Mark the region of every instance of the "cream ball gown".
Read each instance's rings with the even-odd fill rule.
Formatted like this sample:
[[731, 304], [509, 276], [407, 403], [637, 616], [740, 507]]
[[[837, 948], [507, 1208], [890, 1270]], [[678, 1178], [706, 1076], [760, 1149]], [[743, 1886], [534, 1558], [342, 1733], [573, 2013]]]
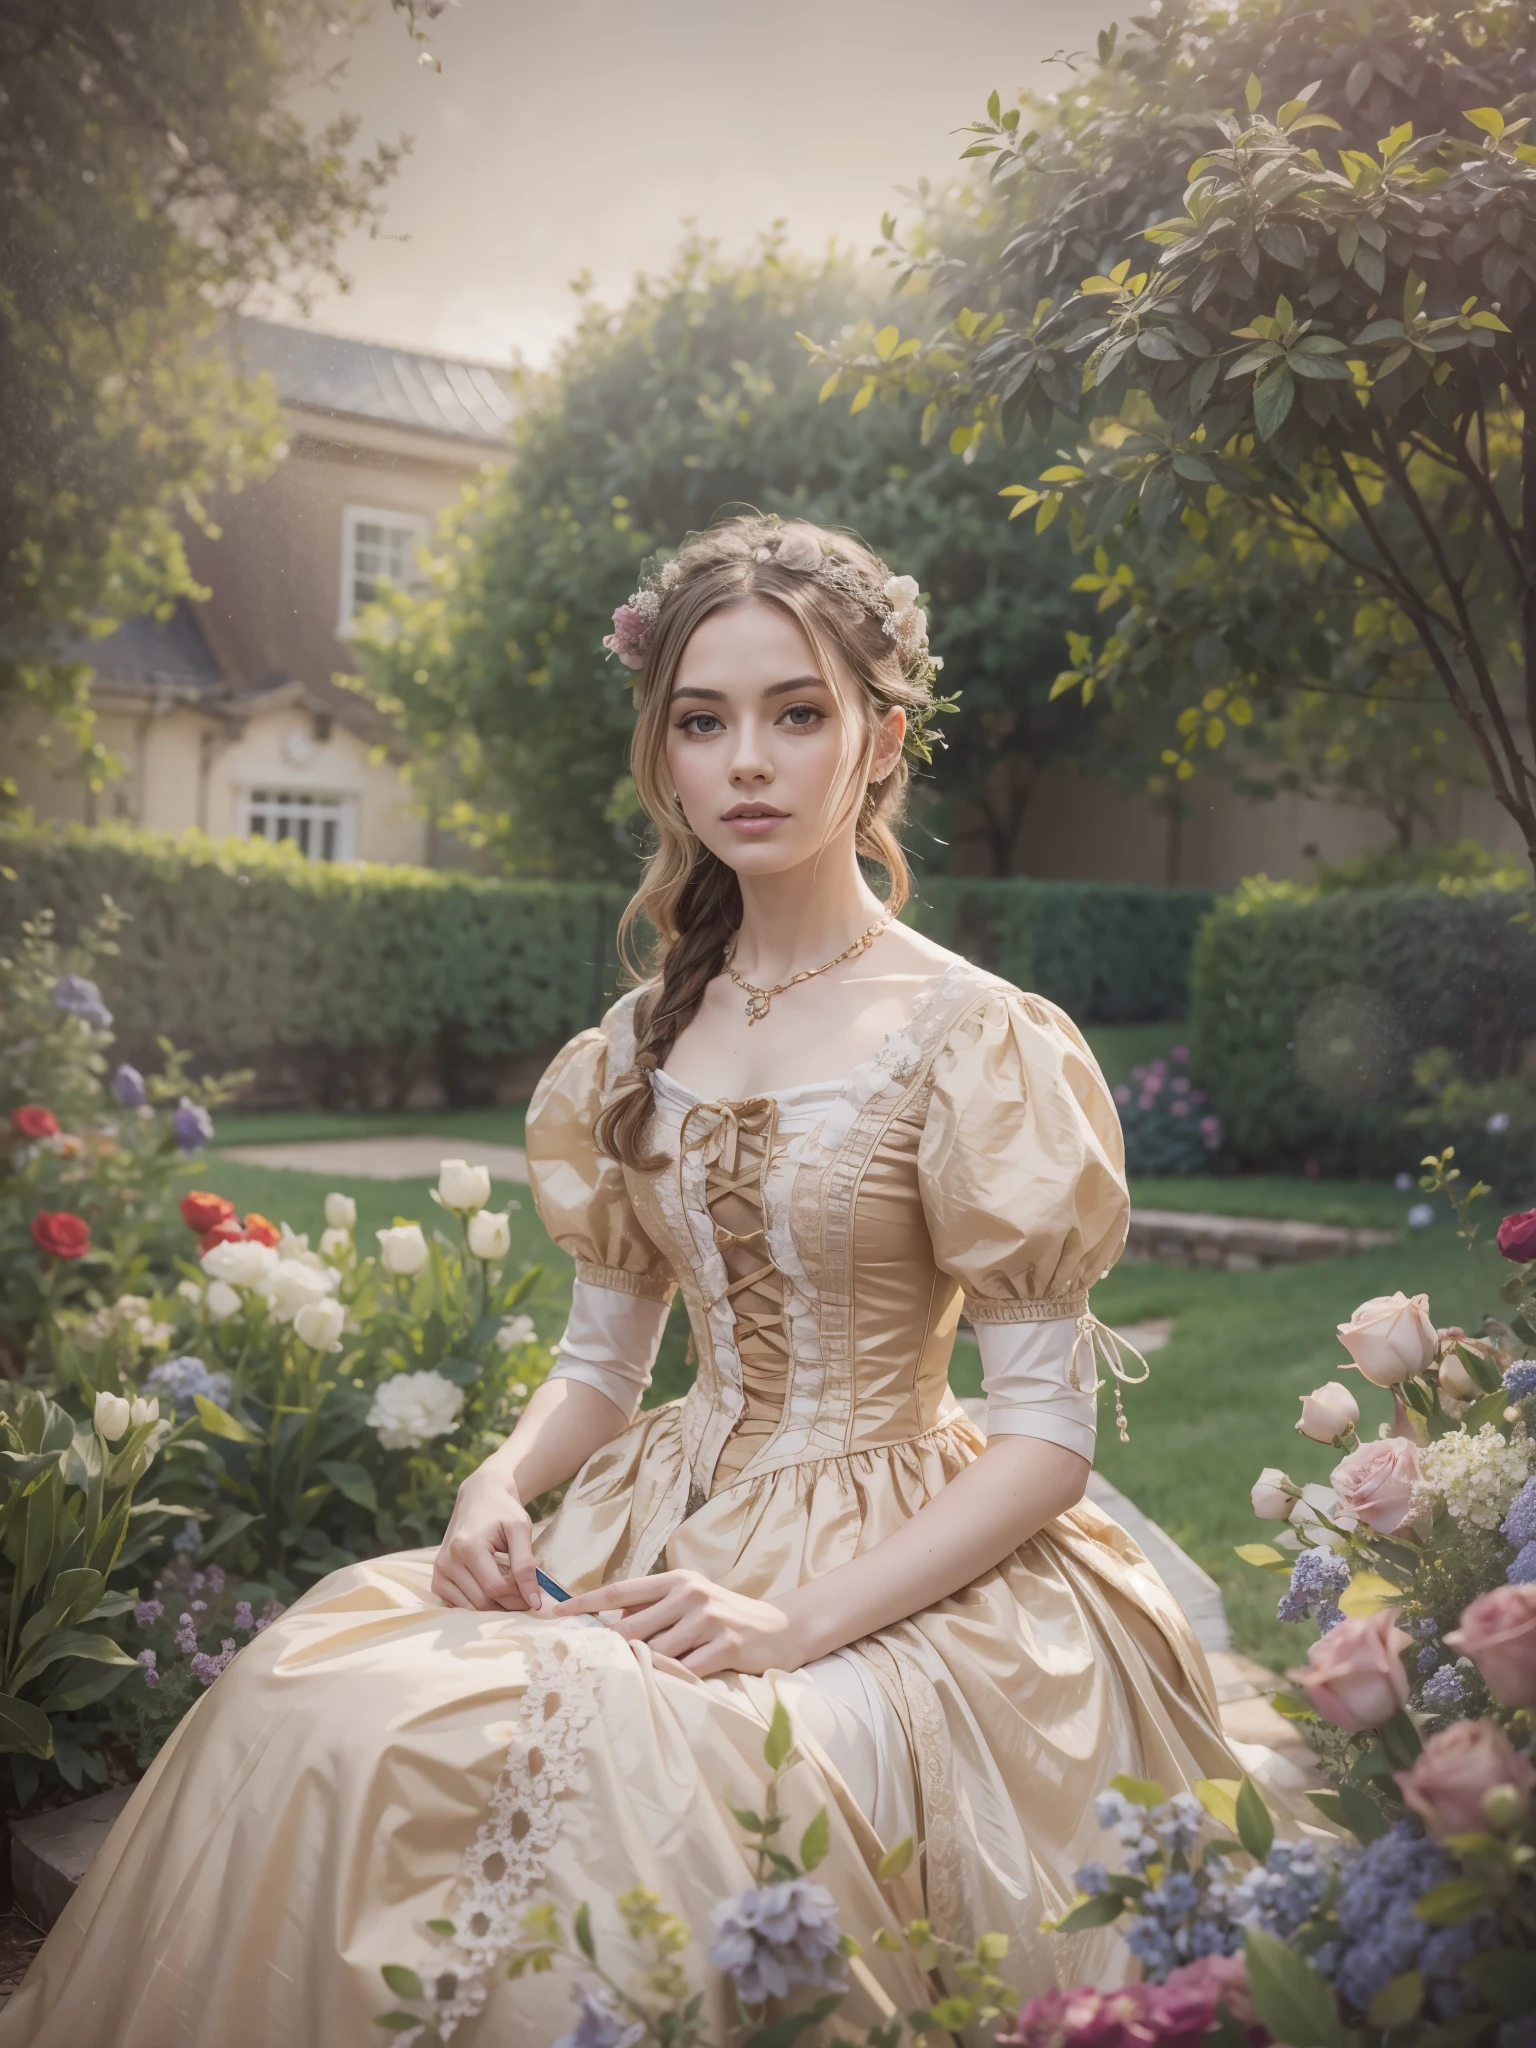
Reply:
[[[431, 1551], [378, 1558], [326, 1578], [241, 1653], [181, 1724], [143, 1781], [0, 2022], [0, 2048], [257, 2048], [382, 2043], [383, 1964], [410, 1964], [428, 1988], [422, 2017], [465, 2046], [546, 2048], [575, 2023], [568, 1971], [508, 1981], [501, 1962], [530, 1903], [588, 1904], [605, 1964], [622, 1978], [633, 1965], [615, 1899], [643, 1885], [698, 1930], [683, 1959], [723, 2035], [729, 1989], [706, 1962], [712, 1908], [753, 1882], [733, 1807], [761, 1799], [763, 1736], [777, 1696], [789, 1705], [800, 1749], [782, 1790], [796, 1830], [828, 1807], [832, 1848], [816, 1873], [864, 1949], [843, 2016], [858, 2027], [931, 1996], [908, 1959], [870, 1949], [877, 1928], [921, 1911], [963, 1945], [989, 1930], [1009, 1936], [1008, 1977], [1026, 1993], [1124, 1974], [1125, 1953], [1112, 1929], [1064, 1940], [1038, 1930], [1072, 1898], [1074, 1869], [1104, 1851], [1093, 1799], [1121, 1771], [1178, 1787], [1236, 1771], [1222, 1743], [1210, 1676], [1185, 1619], [1144, 1556], [1115, 1522], [1084, 1501], [954, 1596], [793, 1675], [688, 1682], [596, 1623], [446, 1609], [430, 1593]], [[571, 1590], [676, 1566], [767, 1598], [828, 1572], [893, 1532], [983, 1449], [984, 1438], [948, 1392], [947, 1367], [962, 1305], [981, 1342], [992, 1428], [1032, 1433], [1092, 1454], [1093, 1371], [1083, 1368], [1088, 1289], [1119, 1257], [1129, 1216], [1118, 1121], [1101, 1076], [1076, 1028], [1048, 1003], [956, 960], [877, 1056], [841, 1082], [745, 1102], [704, 1103], [659, 1074], [652, 1134], [666, 1168], [635, 1173], [598, 1154], [591, 1130], [607, 1084], [631, 1063], [634, 995], [562, 1051], [541, 1082], [527, 1121], [530, 1179], [545, 1227], [577, 1260], [576, 1300], [557, 1368], [635, 1406], [673, 1289], [682, 1289], [700, 1364], [687, 1398], [647, 1412], [588, 1461], [536, 1538], [541, 1565]], [[884, 1845], [911, 1832], [920, 1852], [894, 1888], [873, 1875]]]

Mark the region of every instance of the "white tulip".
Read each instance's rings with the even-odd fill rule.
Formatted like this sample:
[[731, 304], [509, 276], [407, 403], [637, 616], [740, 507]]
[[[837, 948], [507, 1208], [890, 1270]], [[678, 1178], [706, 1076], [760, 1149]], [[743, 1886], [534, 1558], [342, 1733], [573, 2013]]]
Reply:
[[340, 1275], [332, 1268], [289, 1259], [279, 1259], [263, 1284], [261, 1291], [278, 1319], [285, 1323], [291, 1323], [300, 1309], [326, 1299], [339, 1284]]
[[467, 1229], [468, 1248], [473, 1256], [483, 1261], [494, 1262], [505, 1258], [510, 1249], [510, 1232], [509, 1217], [506, 1212], [493, 1212], [482, 1209], [469, 1218]]
[[385, 1228], [376, 1233], [382, 1261], [387, 1271], [397, 1277], [410, 1277], [420, 1271], [428, 1261], [429, 1250], [421, 1227], [414, 1222]]
[[1255, 1515], [1262, 1520], [1283, 1521], [1288, 1519], [1298, 1491], [1284, 1472], [1277, 1468], [1265, 1468], [1251, 1490], [1251, 1501]]
[[368, 1425], [376, 1431], [381, 1447], [388, 1449], [417, 1449], [435, 1437], [450, 1433], [456, 1427], [464, 1401], [464, 1392], [439, 1373], [430, 1370], [396, 1375], [380, 1384], [367, 1417]]
[[209, 1285], [206, 1292], [206, 1304], [210, 1317], [216, 1322], [221, 1322], [238, 1312], [241, 1306], [241, 1297], [235, 1289], [224, 1281], [215, 1279]]
[[1438, 1346], [1438, 1333], [1430, 1315], [1427, 1295], [1408, 1297], [1401, 1293], [1373, 1298], [1360, 1305], [1349, 1322], [1338, 1326], [1338, 1336], [1358, 1369], [1377, 1386], [1392, 1388], [1425, 1368], [1434, 1359]]
[[119, 1440], [131, 1426], [132, 1413], [129, 1401], [119, 1395], [104, 1391], [97, 1394], [94, 1405], [93, 1420], [96, 1431], [106, 1442], [113, 1443]]
[[305, 1304], [298, 1310], [294, 1320], [295, 1331], [301, 1340], [316, 1351], [333, 1352], [341, 1349], [342, 1334], [346, 1321], [346, 1311], [343, 1305], [332, 1297]]
[[448, 1159], [440, 1163], [437, 1193], [442, 1205], [455, 1213], [466, 1214], [482, 1209], [489, 1199], [491, 1191], [491, 1176], [488, 1168], [470, 1164], [462, 1159]]
[[352, 1235], [345, 1227], [336, 1226], [328, 1228], [322, 1233], [319, 1243], [319, 1249], [322, 1257], [335, 1261], [344, 1261], [350, 1256], [353, 1246]]
[[236, 1287], [257, 1288], [266, 1280], [278, 1263], [278, 1253], [274, 1248], [254, 1241], [244, 1240], [213, 1245], [201, 1258], [202, 1269], [211, 1280], [220, 1281]]
[[135, 1397], [130, 1404], [130, 1424], [135, 1428], [147, 1423], [157, 1422], [159, 1418], [158, 1398], [153, 1397]]
[[498, 1349], [505, 1354], [515, 1347], [524, 1344], [535, 1342], [537, 1337], [536, 1328], [532, 1318], [526, 1314], [520, 1314], [504, 1320], [496, 1332], [495, 1342]]
[[1318, 1443], [1337, 1444], [1357, 1426], [1360, 1414], [1358, 1403], [1342, 1383], [1330, 1382], [1301, 1398], [1302, 1415], [1296, 1426], [1298, 1432]]
[[356, 1225], [357, 1211], [355, 1199], [343, 1193], [331, 1192], [325, 1198], [324, 1212], [327, 1225], [334, 1230], [351, 1230]]

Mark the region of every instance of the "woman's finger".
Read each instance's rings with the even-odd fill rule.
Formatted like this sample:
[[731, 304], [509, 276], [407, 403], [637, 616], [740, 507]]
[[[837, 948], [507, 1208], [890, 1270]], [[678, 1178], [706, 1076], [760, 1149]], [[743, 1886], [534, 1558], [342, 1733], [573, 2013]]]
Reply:
[[498, 1606], [521, 1608], [533, 1613], [542, 1612], [547, 1603], [538, 1582], [532, 1545], [531, 1526], [522, 1518], [506, 1525], [503, 1532], [506, 1554], [506, 1562], [501, 1585], [496, 1597]]
[[704, 1616], [684, 1615], [673, 1625], [648, 1638], [653, 1654], [665, 1655], [681, 1661], [690, 1653], [703, 1649], [718, 1640], [718, 1631]]
[[687, 1611], [688, 1597], [685, 1589], [675, 1587], [667, 1598], [629, 1612], [624, 1618], [609, 1625], [616, 1633], [631, 1641], [649, 1640], [673, 1624]]
[[592, 1613], [646, 1606], [661, 1600], [676, 1590], [676, 1579], [671, 1573], [619, 1582], [574, 1595], [568, 1603], [562, 1603], [564, 1614], [569, 1615]]

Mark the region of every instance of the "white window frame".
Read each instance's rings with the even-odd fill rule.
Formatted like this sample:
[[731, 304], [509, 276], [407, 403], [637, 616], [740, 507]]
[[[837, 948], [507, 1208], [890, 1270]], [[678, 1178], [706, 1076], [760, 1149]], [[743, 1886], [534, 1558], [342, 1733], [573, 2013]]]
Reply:
[[[420, 546], [429, 536], [429, 520], [419, 513], [348, 504], [343, 511], [338, 623], [337, 636], [347, 640], [354, 632], [358, 607], [355, 597], [358, 527], [363, 524], [380, 524], [412, 535], [412, 549]], [[413, 584], [422, 580], [413, 565]]]
[[[256, 816], [287, 813], [294, 817], [306, 817], [314, 824], [336, 823], [334, 863], [351, 862], [356, 856], [356, 794], [329, 788], [312, 788], [281, 774], [241, 788], [238, 815], [239, 835], [244, 838], [261, 837], [269, 844], [280, 843], [276, 834], [253, 830]], [[306, 859], [322, 860], [324, 856], [317, 850], [304, 853]], [[291, 834], [285, 835], [286, 843], [296, 843]]]

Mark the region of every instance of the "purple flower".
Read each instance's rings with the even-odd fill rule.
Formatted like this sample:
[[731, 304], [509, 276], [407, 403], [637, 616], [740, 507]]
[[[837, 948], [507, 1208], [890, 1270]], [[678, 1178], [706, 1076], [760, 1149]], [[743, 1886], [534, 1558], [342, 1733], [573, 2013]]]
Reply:
[[53, 1005], [65, 1013], [79, 1017], [102, 1030], [110, 1029], [113, 1016], [104, 1006], [99, 989], [94, 982], [78, 975], [65, 975], [56, 982], [51, 993]]
[[1512, 1364], [1503, 1375], [1504, 1389], [1512, 1402], [1520, 1402], [1536, 1393], [1536, 1360], [1521, 1360]]
[[238, 1647], [233, 1638], [224, 1638], [218, 1655], [200, 1652], [192, 1656], [190, 1666], [193, 1677], [204, 1686], [211, 1685], [228, 1665], [236, 1653]]
[[1506, 1581], [1512, 1585], [1536, 1583], [1536, 1540], [1524, 1545], [1506, 1569]]
[[1424, 1712], [1449, 1715], [1464, 1702], [1466, 1697], [1466, 1686], [1462, 1676], [1453, 1665], [1447, 1665], [1427, 1679], [1420, 1690], [1419, 1705]]
[[731, 1978], [743, 2003], [752, 2008], [786, 1995], [797, 1983], [841, 1990], [845, 1981], [835, 1901], [825, 1887], [802, 1877], [754, 1889], [717, 1907], [713, 1916], [720, 1937], [708, 1953], [708, 1962]]
[[1172, 1116], [1180, 1118], [1187, 1117], [1190, 1110], [1190, 1104], [1184, 1098], [1177, 1098], [1169, 1105]]
[[143, 1077], [134, 1067], [125, 1063], [117, 1067], [110, 1084], [111, 1092], [118, 1103], [124, 1108], [137, 1109], [146, 1102], [146, 1089]]
[[1487, 1946], [1495, 1926], [1485, 1915], [1449, 1928], [1428, 1930], [1413, 1910], [1419, 1898], [1433, 1886], [1454, 1876], [1457, 1869], [1443, 1849], [1419, 1835], [1416, 1823], [1401, 1822], [1362, 1851], [1346, 1868], [1336, 1910], [1342, 1939], [1336, 1948], [1318, 1955], [1314, 1962], [1357, 2011], [1365, 2012], [1379, 1991], [1405, 1969], [1422, 1969], [1426, 1979], [1425, 2008], [1430, 2019], [1448, 2018], [1463, 2009], [1467, 1996], [1460, 1969], [1474, 1952]]
[[236, 1603], [233, 1620], [233, 1624], [238, 1631], [247, 1634], [254, 1634], [258, 1628], [250, 1601], [242, 1600]]
[[582, 1980], [573, 1987], [573, 1996], [581, 2015], [575, 2028], [554, 2043], [552, 2048], [632, 2048], [644, 2038], [646, 2028], [640, 2021], [628, 2021], [606, 1988], [589, 1980]]
[[1186, 1077], [1180, 1076], [1174, 1079], [1171, 1085], [1174, 1094], [1188, 1094], [1190, 1090], [1190, 1083]]
[[1128, 1104], [1132, 1099], [1132, 1091], [1128, 1084], [1122, 1083], [1114, 1087], [1113, 1094], [1116, 1103], [1123, 1105]]
[[1190, 1057], [1190, 1050], [1187, 1045], [1179, 1044], [1172, 1048], [1169, 1057], [1176, 1063], [1187, 1063]]
[[1502, 1135], [1509, 1130], [1511, 1123], [1511, 1117], [1508, 1112], [1498, 1111], [1488, 1117], [1485, 1127], [1486, 1132], [1491, 1135]]
[[256, 1632], [260, 1633], [285, 1612], [285, 1604], [274, 1598], [269, 1598], [265, 1603], [256, 1623]]
[[199, 1395], [226, 1409], [232, 1396], [231, 1382], [226, 1374], [211, 1372], [202, 1360], [192, 1355], [182, 1355], [163, 1361], [151, 1370], [144, 1382], [146, 1389], [167, 1397], [173, 1402], [179, 1416], [187, 1417], [195, 1413], [195, 1399]]
[[1502, 1533], [1517, 1550], [1536, 1539], [1536, 1477], [1527, 1480], [1511, 1505], [1502, 1525]]
[[1395, 1176], [1394, 1187], [1399, 1192], [1408, 1192], [1414, 1187], [1415, 1183], [1414, 1175], [1406, 1171], [1401, 1171]]
[[1350, 1582], [1350, 1568], [1343, 1558], [1319, 1547], [1302, 1552], [1293, 1568], [1289, 1590], [1278, 1602], [1277, 1619], [1288, 1623], [1304, 1621], [1314, 1615], [1325, 1634], [1343, 1618], [1336, 1602]]
[[148, 1629], [164, 1615], [164, 1604], [160, 1600], [152, 1598], [136, 1605], [134, 1609], [135, 1624], [142, 1629]]
[[1085, 1865], [1074, 1874], [1073, 1881], [1076, 1890], [1090, 1896], [1096, 1896], [1106, 1890], [1108, 1879], [1106, 1867], [1101, 1861], [1094, 1861]]
[[189, 1518], [183, 1525], [182, 1529], [172, 1541], [171, 1547], [174, 1553], [181, 1556], [195, 1556], [200, 1549], [202, 1540], [200, 1527], [197, 1521]]
[[197, 1654], [198, 1648], [195, 1623], [191, 1612], [185, 1612], [180, 1616], [175, 1638], [177, 1648], [190, 1657]]
[[186, 1155], [200, 1149], [213, 1135], [213, 1122], [207, 1110], [183, 1096], [173, 1118], [173, 1130], [178, 1147]]
[[136, 1661], [144, 1668], [144, 1681], [147, 1687], [152, 1688], [157, 1687], [160, 1682], [160, 1675], [157, 1668], [157, 1654], [153, 1648], [145, 1648], [138, 1653]]

